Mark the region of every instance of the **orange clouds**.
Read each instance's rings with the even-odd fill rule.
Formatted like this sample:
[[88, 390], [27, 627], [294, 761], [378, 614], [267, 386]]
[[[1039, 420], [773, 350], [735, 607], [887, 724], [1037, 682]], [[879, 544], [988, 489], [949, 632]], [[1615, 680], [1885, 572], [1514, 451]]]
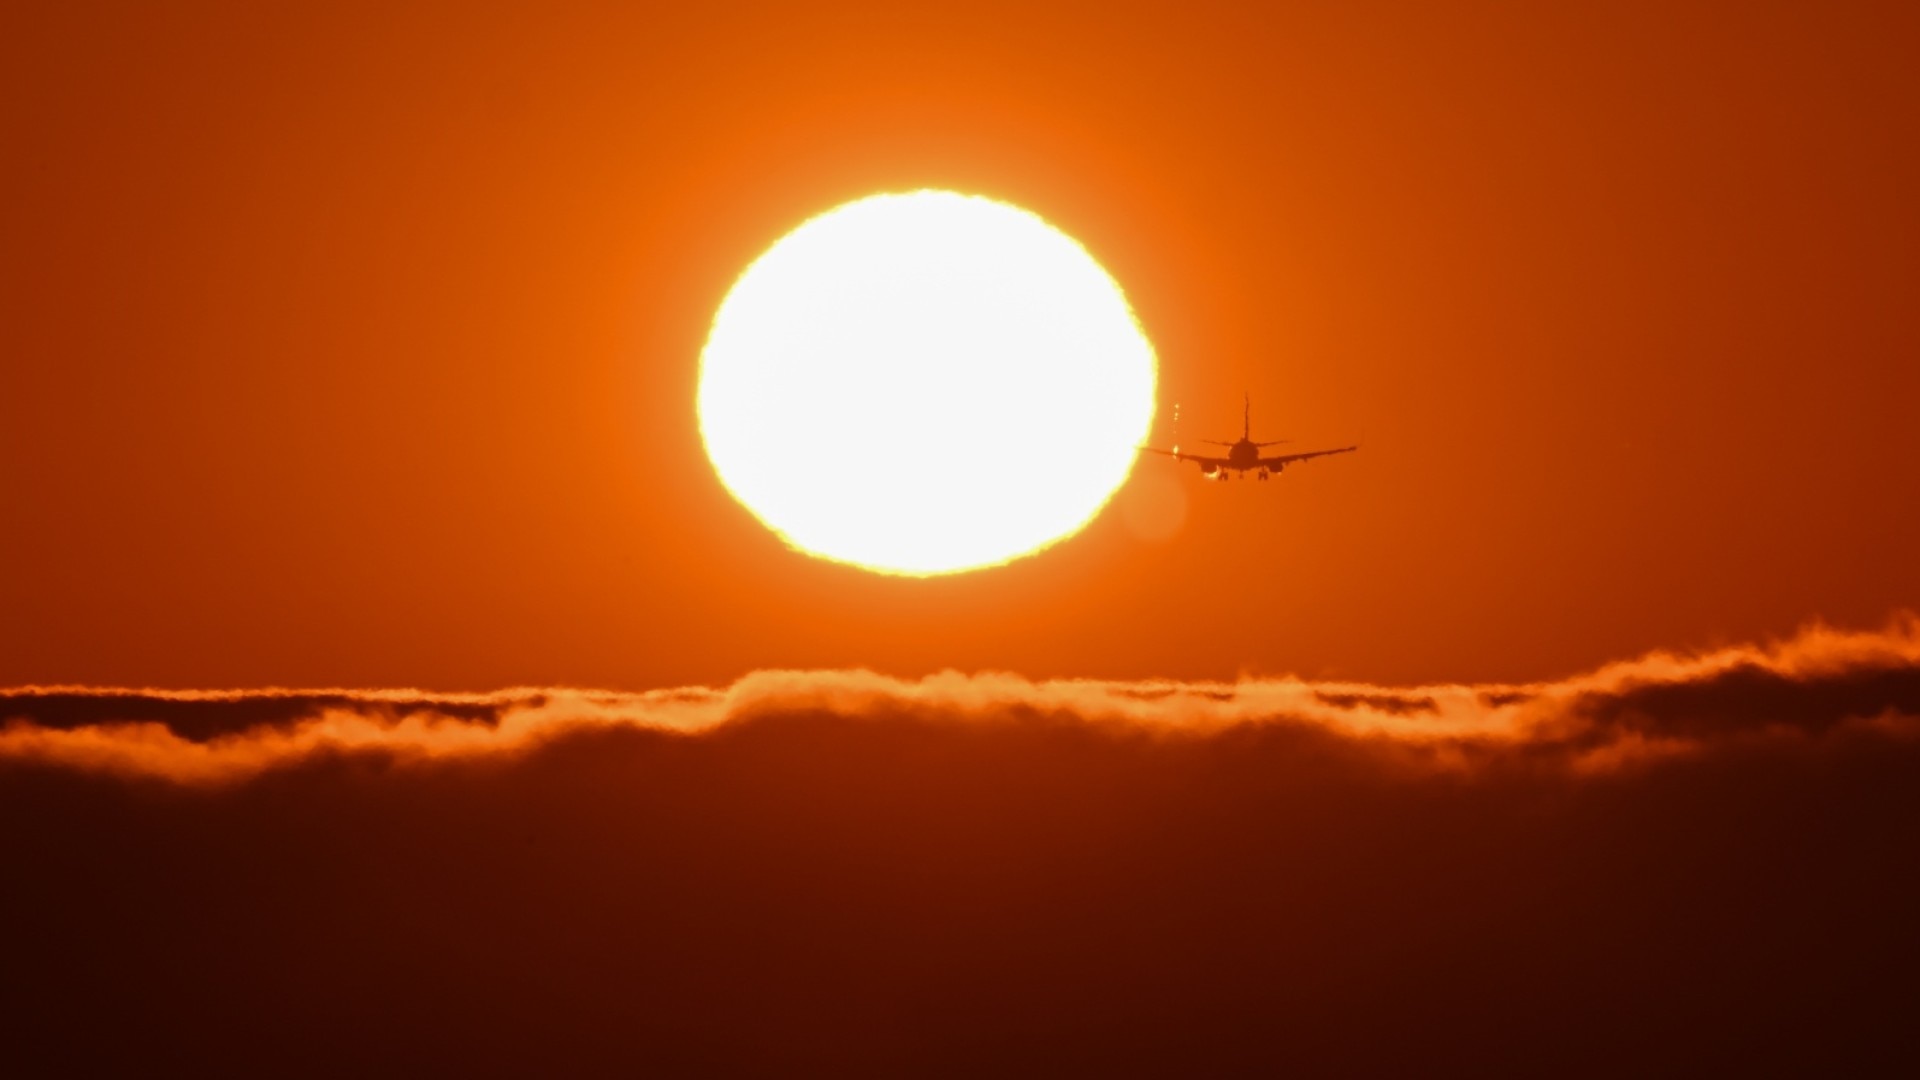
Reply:
[[443, 694], [398, 690], [156, 691], [37, 686], [0, 692], [0, 760], [194, 785], [231, 783], [322, 756], [368, 756], [403, 762], [472, 760], [514, 755], [567, 736], [617, 727], [700, 737], [733, 725], [798, 715], [976, 725], [1040, 722], [1179, 738], [1208, 738], [1246, 727], [1279, 726], [1319, 732], [1409, 764], [1444, 769], [1519, 760], [1584, 772], [1766, 740], [1814, 740], [1847, 730], [1905, 739], [1920, 735], [1920, 620], [1908, 614], [1878, 632], [1848, 632], [1816, 625], [1781, 643], [1729, 647], [1698, 654], [1656, 653], [1555, 682], [1514, 685], [1441, 685], [1399, 688], [1255, 677], [1232, 683], [1069, 680], [1033, 681], [1011, 674], [946, 672], [911, 681], [860, 671], [768, 671], [749, 674], [726, 689], [688, 688], [633, 693], [523, 688], [483, 694]]
[[862, 672], [758, 672], [724, 688], [605, 694], [573, 690], [176, 692], [38, 688], [0, 694], [0, 927], [9, 933], [0, 1001], [26, 1074], [135, 1075], [181, 1060], [201, 1075], [383, 1075], [397, 1069], [479, 1075], [1428, 1075], [1862, 1074], [1911, 1047], [1911, 972], [1920, 966], [1920, 627], [1906, 617], [1875, 633], [1814, 628], [1776, 644], [1647, 656], [1548, 684], [1387, 687], [1264, 678], [1231, 683], [1039, 681], [999, 673], [900, 680]]

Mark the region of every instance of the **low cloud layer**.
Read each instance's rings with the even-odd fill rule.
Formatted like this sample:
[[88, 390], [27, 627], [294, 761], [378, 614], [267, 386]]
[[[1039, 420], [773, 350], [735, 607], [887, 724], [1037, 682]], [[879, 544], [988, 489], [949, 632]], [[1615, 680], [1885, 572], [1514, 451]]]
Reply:
[[1787, 641], [1691, 654], [1656, 653], [1561, 681], [1518, 685], [1444, 685], [1399, 688], [1281, 678], [1220, 683], [1066, 680], [1034, 682], [1015, 675], [945, 673], [914, 681], [857, 671], [772, 671], [749, 674], [727, 689], [687, 688], [637, 693], [527, 688], [480, 694], [440, 694], [402, 690], [167, 691], [33, 686], [0, 692], [0, 760], [200, 785], [238, 782], [315, 757], [358, 755], [405, 761], [475, 759], [517, 754], [570, 735], [617, 727], [700, 736], [737, 724], [799, 715], [977, 725], [1067, 723], [1174, 738], [1204, 738], [1247, 727], [1292, 726], [1342, 738], [1409, 764], [1452, 769], [1517, 758], [1583, 773], [1765, 741], [1806, 741], [1866, 732], [1893, 739], [1920, 736], [1920, 619], [1905, 615], [1880, 632], [1850, 632], [1813, 626]]
[[1864, 1074], [1908, 1056], [1920, 957], [1920, 625], [1908, 617], [1876, 632], [1810, 631], [1770, 645], [1648, 656], [1546, 684], [1387, 687], [1277, 679], [1228, 683], [1035, 681], [995, 674], [903, 681], [860, 672], [760, 672], [727, 687], [632, 694], [548, 689], [465, 695], [388, 691], [175, 692], [30, 687], [0, 694], [1, 1015], [9, 1019], [8, 1064], [23, 1075], [1272, 1075]]

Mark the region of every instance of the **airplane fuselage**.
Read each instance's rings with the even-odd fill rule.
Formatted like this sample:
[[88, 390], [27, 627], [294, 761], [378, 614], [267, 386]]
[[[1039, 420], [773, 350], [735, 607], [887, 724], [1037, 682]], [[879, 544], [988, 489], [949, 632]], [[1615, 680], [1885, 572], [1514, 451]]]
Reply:
[[1217, 467], [1202, 466], [1204, 474], [1216, 478], [1224, 478], [1226, 474], [1258, 471], [1264, 479], [1266, 473], [1280, 471], [1278, 466], [1268, 466], [1261, 463], [1261, 446], [1249, 439], [1244, 438], [1229, 445], [1224, 460], [1220, 460]]

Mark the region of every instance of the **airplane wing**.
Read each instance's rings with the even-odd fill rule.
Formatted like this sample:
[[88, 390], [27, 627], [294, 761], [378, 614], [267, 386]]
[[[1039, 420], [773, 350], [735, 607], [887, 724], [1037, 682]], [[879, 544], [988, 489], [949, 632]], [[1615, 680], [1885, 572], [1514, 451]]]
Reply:
[[1151, 447], [1138, 447], [1140, 451], [1160, 454], [1171, 457], [1178, 461], [1195, 463], [1205, 473], [1216, 472], [1228, 466], [1228, 459], [1184, 452], [1177, 448], [1170, 450]]
[[1259, 459], [1258, 466], [1269, 468], [1279, 468], [1289, 464], [1323, 456], [1350, 452], [1358, 449], [1358, 444], [1346, 447], [1272, 456]]

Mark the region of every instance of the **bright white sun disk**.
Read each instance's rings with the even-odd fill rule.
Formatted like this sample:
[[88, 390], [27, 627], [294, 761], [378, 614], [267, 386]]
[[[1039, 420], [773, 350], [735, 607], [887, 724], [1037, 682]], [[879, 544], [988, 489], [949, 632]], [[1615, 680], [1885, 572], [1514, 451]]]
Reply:
[[1127, 476], [1152, 419], [1156, 360], [1118, 285], [1078, 243], [1029, 212], [991, 200], [937, 190], [871, 197], [840, 206], [799, 226], [753, 263], [725, 297], [702, 355], [698, 407], [705, 446], [724, 485], [761, 520], [801, 551], [890, 573], [933, 575], [1000, 563], [1070, 535], [1092, 518]]

